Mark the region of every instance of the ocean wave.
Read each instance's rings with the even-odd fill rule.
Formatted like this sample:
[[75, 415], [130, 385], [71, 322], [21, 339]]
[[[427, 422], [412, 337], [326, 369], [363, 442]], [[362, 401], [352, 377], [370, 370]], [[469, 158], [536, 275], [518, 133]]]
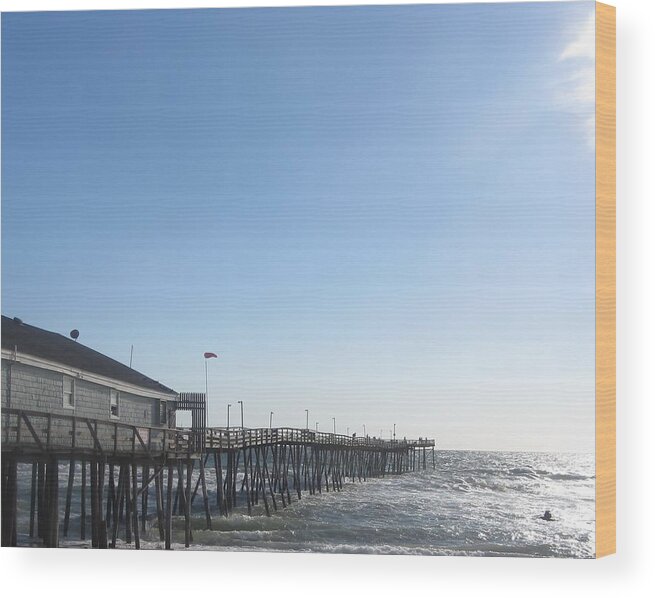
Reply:
[[545, 476], [552, 480], [573, 481], [594, 480], [596, 476], [592, 475], [587, 475], [571, 473], [555, 473]]
[[517, 467], [509, 470], [508, 473], [513, 476], [525, 477], [533, 479], [537, 479], [541, 476], [533, 469], [529, 467]]
[[[369, 480], [365, 483], [347, 484], [342, 491], [303, 496], [285, 509], [272, 510], [268, 518], [261, 503], [248, 515], [243, 496], [239, 494], [239, 506], [226, 519], [215, 511], [215, 485], [210, 476], [208, 480], [212, 510], [212, 530], [206, 530], [201, 499], [195, 502], [192, 520], [194, 550], [302, 552], [326, 552], [365, 554], [572, 557], [593, 557], [595, 541], [594, 508], [594, 458], [563, 455], [499, 453], [443, 452], [437, 451], [435, 469]], [[146, 533], [142, 537], [142, 547], [150, 549], [162, 548], [155, 519], [150, 519]], [[19, 495], [20, 527], [25, 530], [29, 517], [29, 495], [28, 491]], [[79, 519], [72, 516], [70, 538], [63, 540], [65, 546], [80, 547], [89, 545], [78, 540]], [[174, 548], [184, 548], [184, 518], [174, 517]], [[19, 489], [29, 490], [30, 467], [19, 473]], [[73, 497], [73, 514], [79, 513], [79, 479], [77, 475]], [[539, 518], [549, 509], [557, 521], [547, 522]], [[128, 547], [123, 540], [119, 540], [119, 547]], [[62, 471], [62, 485], [68, 475]]]

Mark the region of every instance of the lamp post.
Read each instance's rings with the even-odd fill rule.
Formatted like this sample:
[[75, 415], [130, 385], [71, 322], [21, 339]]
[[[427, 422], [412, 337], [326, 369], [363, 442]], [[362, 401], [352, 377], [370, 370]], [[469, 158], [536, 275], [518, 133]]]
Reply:
[[347, 427], [347, 436], [350, 436], [349, 431], [349, 427]]
[[240, 404], [241, 422], [241, 427], [243, 430], [244, 426], [244, 417], [243, 402], [244, 401], [240, 400], [236, 402], [239, 404]]
[[230, 410], [231, 404], [228, 404], [227, 407], [227, 428], [229, 431], [230, 425]]
[[306, 429], [309, 430], [309, 410], [307, 409], [305, 409], [306, 415]]
[[315, 431], [318, 431], [319, 422], [315, 422]]
[[364, 423], [363, 426], [364, 437], [366, 437], [366, 426]]
[[333, 423], [333, 434], [336, 434], [336, 421], [335, 417], [332, 417]]
[[394, 422], [393, 427], [393, 440], [395, 443], [396, 437], [396, 425]]
[[269, 417], [269, 429], [273, 428], [272, 427], [272, 420], [274, 412], [272, 411], [271, 410]]

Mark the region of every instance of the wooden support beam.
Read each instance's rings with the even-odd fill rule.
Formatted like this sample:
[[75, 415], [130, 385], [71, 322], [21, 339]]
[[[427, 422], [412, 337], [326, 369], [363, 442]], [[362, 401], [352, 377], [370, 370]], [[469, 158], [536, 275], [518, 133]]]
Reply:
[[87, 478], [86, 467], [86, 463], [83, 459], [81, 462], [81, 477], [80, 500], [80, 540], [86, 540], [86, 484]]
[[141, 495], [141, 529], [144, 534], [146, 529], [148, 510], [148, 501], [149, 487], [151, 480], [149, 472], [149, 465], [145, 464], [142, 467], [142, 472], [141, 476], [142, 482], [142, 486], [139, 492]]
[[212, 524], [210, 508], [206, 482], [205, 471], [205, 467], [206, 459], [204, 462], [201, 457], [199, 460], [199, 478], [201, 482], [204, 508], [206, 520], [207, 529], [212, 530]]
[[124, 499], [125, 515], [124, 519], [125, 525], [125, 539], [128, 544], [132, 543], [133, 510], [134, 510], [133, 497], [131, 489], [131, 463], [129, 462], [122, 465], [124, 472], [124, 490], [123, 495]]
[[157, 520], [160, 542], [165, 540], [164, 518], [163, 477], [163, 465], [160, 470], [160, 474], [155, 479], [155, 490], [156, 498]]
[[124, 500], [123, 496], [125, 491], [125, 467], [122, 463], [119, 468], [118, 480], [117, 485], [117, 489], [113, 506], [112, 525], [112, 533], [111, 548], [116, 548], [116, 544], [118, 535], [118, 531], [121, 518], [121, 505]]
[[[263, 466], [264, 484], [268, 483], [268, 491], [269, 491], [274, 509], [277, 511], [277, 503], [275, 499], [275, 493], [274, 493], [271, 481], [271, 477], [269, 472], [267, 463], [268, 459], [267, 451], [266, 446], [263, 450]], [[264, 493], [266, 490], [264, 486]]]
[[192, 479], [193, 465], [194, 461], [192, 459], [188, 459], [186, 465], [186, 491], [184, 511], [185, 521], [185, 547], [189, 547], [192, 539], [191, 524], [191, 493]]
[[172, 460], [169, 460], [168, 466], [167, 479], [166, 509], [165, 530], [165, 549], [170, 551], [172, 542], [172, 525], [173, 503], [173, 487], [174, 465]]
[[29, 431], [35, 442], [41, 451], [45, 452], [45, 448], [42, 442], [34, 428], [28, 416], [25, 412], [21, 412], [21, 416], [25, 423]]
[[112, 462], [108, 466], [108, 471], [107, 475], [108, 479], [107, 488], [107, 503], [105, 517], [106, 525], [109, 526], [113, 521], [112, 516], [116, 490], [115, 486], [114, 473], [114, 466]]
[[11, 457], [3, 457], [2, 462], [2, 485], [1, 508], [1, 545], [5, 547], [17, 546], [17, 463], [15, 459]]
[[46, 502], [47, 520], [45, 546], [51, 548], [57, 548], [59, 545], [59, 499], [58, 476], [58, 462], [56, 458], [52, 458], [47, 464], [46, 469]]
[[132, 529], [134, 537], [134, 541], [135, 549], [140, 549], [140, 532], [139, 528], [138, 505], [138, 467], [136, 463], [132, 463], [131, 467], [132, 481], [132, 491], [130, 499], [132, 515]]
[[97, 474], [98, 472], [96, 460], [92, 459], [90, 462], [90, 477], [91, 521], [91, 536], [92, 548], [98, 548], [98, 533], [99, 527], [98, 522], [99, 518], [98, 509], [98, 487]]
[[97, 431], [97, 420], [92, 421], [86, 418], [85, 421], [93, 439], [96, 450], [100, 452], [100, 454], [104, 456], [104, 451], [101, 443], [98, 436]]
[[222, 456], [220, 451], [214, 451], [214, 462], [216, 478], [216, 484], [217, 490], [216, 501], [219, 513], [227, 516], [227, 509], [225, 503], [225, 495], [223, 485], [222, 462]]
[[101, 458], [98, 462], [98, 472], [97, 476], [98, 490], [97, 494], [98, 498], [98, 504], [97, 508], [98, 516], [98, 549], [105, 549], [108, 547], [107, 528], [107, 520], [103, 515], [104, 513], [103, 500], [105, 485], [105, 460]]
[[263, 485], [262, 472], [260, 464], [260, 457], [259, 453], [260, 451], [259, 447], [255, 447], [255, 451], [256, 463], [255, 469], [257, 477], [262, 481], [262, 496], [264, 503], [265, 507], [266, 515], [270, 517], [270, 512], [268, 502], [266, 495], [265, 489]]
[[31, 486], [30, 491], [30, 512], [29, 535], [32, 539], [35, 534], [35, 521], [36, 507], [37, 485], [37, 463], [33, 461], [32, 466]]
[[247, 460], [248, 454], [244, 448], [244, 474], [243, 483], [245, 486], [247, 505], [248, 514], [251, 515], [252, 513], [251, 499], [251, 495], [249, 489], [248, 479], [249, 475], [248, 468], [248, 462]]
[[73, 490], [75, 474], [75, 460], [71, 459], [69, 463], [69, 467], [67, 485], [63, 531], [63, 538], [69, 537], [68, 536], [69, 525]]

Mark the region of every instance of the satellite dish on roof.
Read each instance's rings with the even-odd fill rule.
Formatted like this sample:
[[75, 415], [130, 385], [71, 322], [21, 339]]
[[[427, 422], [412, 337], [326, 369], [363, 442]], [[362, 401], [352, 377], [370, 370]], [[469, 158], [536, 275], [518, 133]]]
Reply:
[[77, 340], [79, 336], [79, 330], [75, 329], [74, 329], [69, 332], [71, 339]]

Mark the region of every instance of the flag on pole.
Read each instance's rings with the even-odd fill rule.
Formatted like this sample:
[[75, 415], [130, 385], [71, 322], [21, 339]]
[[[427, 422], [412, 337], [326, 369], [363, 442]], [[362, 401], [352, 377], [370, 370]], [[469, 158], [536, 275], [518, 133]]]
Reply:
[[206, 359], [213, 358], [217, 358], [218, 356], [217, 354], [210, 352], [205, 352], [204, 354], [204, 358]]

